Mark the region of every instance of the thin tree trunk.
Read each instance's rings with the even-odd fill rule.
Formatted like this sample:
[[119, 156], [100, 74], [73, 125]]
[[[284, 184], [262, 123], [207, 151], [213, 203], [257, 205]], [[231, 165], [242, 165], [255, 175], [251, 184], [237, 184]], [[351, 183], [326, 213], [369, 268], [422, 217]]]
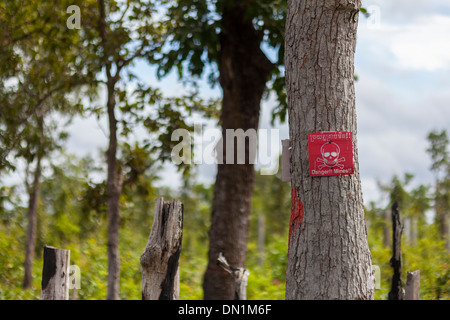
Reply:
[[108, 259], [108, 277], [107, 300], [119, 300], [119, 294], [120, 267], [119, 244], [120, 212], [120, 197], [122, 186], [122, 176], [118, 170], [116, 154], [117, 152], [117, 122], [114, 111], [115, 104], [114, 85], [108, 82], [108, 101], [107, 105], [109, 122], [110, 137], [109, 138], [109, 147], [107, 153], [107, 178], [108, 210], [108, 241], [107, 245]]
[[108, 197], [107, 201], [108, 209], [108, 237], [107, 248], [108, 264], [107, 295], [106, 299], [111, 300], [119, 300], [119, 294], [120, 267], [119, 244], [120, 210], [120, 198], [122, 187], [123, 177], [119, 171], [117, 163], [117, 121], [115, 115], [115, 86], [120, 77], [120, 73], [121, 67], [116, 66], [116, 71], [114, 77], [111, 72], [111, 63], [108, 59], [108, 55], [111, 54], [108, 50], [108, 32], [106, 22], [106, 8], [104, 0], [98, 0], [99, 15], [98, 28], [104, 53], [104, 60], [107, 82], [107, 110], [109, 125], [109, 144], [107, 152], [107, 193]]
[[[291, 229], [289, 243], [288, 264], [286, 274], [286, 299], [374, 299], [374, 279], [365, 223], [356, 144], [356, 120], [354, 78], [354, 57], [360, 0], [321, 1], [289, 0], [286, 29], [286, 82], [288, 99], [289, 122], [291, 146], [291, 167], [292, 204]], [[354, 157], [354, 174], [350, 175], [321, 177], [313, 177], [309, 175], [308, 133], [322, 131], [348, 131], [353, 133]]]
[[417, 216], [413, 216], [411, 219], [411, 243], [414, 247], [415, 246], [417, 245], [418, 233], [418, 220]]
[[388, 210], [385, 210], [384, 212], [383, 235], [383, 244], [385, 248], [388, 248], [390, 246], [391, 242], [391, 231], [390, 220], [391, 222], [390, 214]]
[[435, 205], [435, 223], [437, 224], [441, 238], [445, 241], [444, 246], [450, 253], [450, 240], [448, 215], [445, 196], [445, 188], [441, 191], [441, 187], [442, 181], [439, 180], [437, 175], [436, 177]]
[[32, 268], [34, 259], [35, 247], [36, 243], [37, 225], [37, 213], [39, 198], [40, 188], [41, 166], [41, 157], [38, 152], [36, 167], [33, 176], [33, 181], [29, 193], [28, 216], [28, 222], [25, 249], [24, 276], [23, 288], [26, 289], [31, 287], [32, 283]]
[[220, 38], [221, 48], [219, 58], [220, 84], [223, 90], [222, 114], [220, 118], [223, 136], [223, 154], [224, 164], [219, 164], [214, 190], [211, 227], [209, 233], [210, 240], [209, 255], [209, 262], [205, 273], [203, 286], [205, 299], [220, 299], [231, 300], [235, 298], [233, 277], [216, 264], [220, 252], [224, 252], [230, 265], [239, 268], [245, 268], [248, 237], [249, 217], [254, 181], [254, 165], [249, 163], [248, 158], [249, 145], [246, 143], [246, 164], [226, 164], [226, 129], [257, 129], [259, 120], [260, 103], [272, 65], [260, 48], [260, 43], [263, 35], [255, 31], [252, 20], [245, 20], [246, 2], [234, 2], [233, 6], [224, 8], [222, 20], [224, 30]]
[[406, 217], [403, 221], [403, 226], [404, 230], [405, 238], [406, 243], [410, 244], [411, 242], [411, 217]]
[[265, 217], [263, 214], [259, 214], [261, 215], [258, 215], [258, 266], [262, 267], [264, 262], [265, 244]]

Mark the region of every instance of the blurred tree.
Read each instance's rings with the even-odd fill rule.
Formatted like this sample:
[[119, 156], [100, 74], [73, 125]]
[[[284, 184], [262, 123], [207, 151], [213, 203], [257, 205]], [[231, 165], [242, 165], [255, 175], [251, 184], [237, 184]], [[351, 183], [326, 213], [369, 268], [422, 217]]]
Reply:
[[412, 223], [411, 234], [410, 238], [413, 245], [417, 245], [417, 240], [424, 236], [424, 227], [426, 223], [426, 213], [431, 207], [431, 198], [429, 194], [429, 186], [421, 185], [411, 191], [411, 215]]
[[[58, 148], [67, 135], [59, 131], [61, 119], [56, 119], [55, 114], [71, 116], [82, 111], [81, 100], [74, 94], [93, 74], [86, 70], [81, 62], [84, 56], [85, 50], [79, 43], [79, 33], [65, 32], [66, 24], [65, 12], [49, 3], [40, 3], [32, 2], [25, 5], [19, 1], [1, 2], [0, 10], [2, 31], [4, 32], [3, 45], [0, 51], [0, 77], [3, 81], [0, 86], [0, 101], [2, 105], [2, 111], [0, 119], [0, 138], [2, 146], [0, 161], [0, 169], [14, 169], [15, 165], [11, 162], [11, 156], [24, 159], [26, 163], [25, 185], [29, 196], [28, 209], [28, 220], [25, 263], [24, 289], [31, 285], [31, 271], [35, 248], [37, 216], [43, 160], [54, 150]], [[62, 6], [70, 4], [61, 1]]]
[[[260, 104], [266, 89], [266, 85], [271, 79], [271, 87], [277, 94], [280, 105], [285, 104], [284, 79], [280, 68], [283, 64], [284, 48], [283, 34], [286, 2], [281, 0], [261, 1], [247, 0], [243, 1], [229, 0], [207, 1], [179, 0], [160, 0], [166, 14], [164, 25], [167, 31], [158, 61], [160, 76], [166, 75], [175, 67], [181, 79], [195, 82], [206, 72], [211, 85], [219, 83], [223, 91], [222, 107], [219, 121], [222, 128], [224, 145], [226, 145], [226, 129], [258, 129]], [[209, 249], [209, 261], [203, 284], [205, 299], [234, 299], [233, 281], [226, 272], [216, 265], [216, 261], [220, 252], [224, 252], [229, 264], [238, 267], [245, 267], [250, 211], [254, 180], [254, 166], [249, 163], [243, 165], [229, 164], [218, 164], [213, 201]], [[262, 47], [273, 53], [270, 60]], [[249, 145], [246, 149], [247, 159]]]
[[[401, 180], [396, 174], [394, 176], [389, 184], [384, 185], [379, 183], [380, 190], [389, 196], [390, 201], [385, 210], [383, 211], [389, 213], [385, 219], [385, 226], [390, 226], [391, 221], [390, 212], [390, 208], [395, 201], [399, 203], [399, 208], [404, 225], [404, 232], [406, 239], [413, 244], [417, 244], [417, 239], [423, 236], [421, 230], [426, 222], [425, 219], [425, 213], [430, 207], [429, 186], [421, 185], [414, 189], [408, 188], [414, 176], [407, 172]], [[389, 227], [389, 240], [391, 231]], [[390, 240], [386, 241], [390, 246]]]
[[448, 251], [450, 251], [449, 217], [448, 213], [450, 209], [450, 158], [448, 149], [449, 143], [446, 130], [440, 132], [436, 131], [429, 132], [428, 139], [430, 146], [427, 150], [431, 157], [432, 161], [431, 169], [435, 175], [435, 220], [442, 238], [445, 239], [445, 245]]
[[[154, 17], [157, 13], [157, 9], [153, 1], [141, 0], [120, 1], [97, 0], [96, 2], [88, 1], [82, 4], [83, 21], [81, 25], [82, 41], [91, 55], [83, 62], [91, 69], [97, 71], [98, 81], [103, 84], [106, 95], [106, 105], [92, 107], [91, 110], [99, 116], [105, 111], [108, 119], [109, 139], [106, 155], [107, 168], [106, 193], [108, 216], [108, 285], [106, 299], [119, 299], [120, 258], [119, 253], [120, 199], [125, 183], [132, 182], [145, 168], [130, 167], [130, 172], [126, 173], [120, 162], [121, 154], [119, 146], [119, 138], [134, 135], [135, 140], [142, 144], [126, 156], [133, 155], [139, 157], [127, 163], [135, 166], [145, 148], [158, 154], [158, 160], [169, 160], [174, 143], [171, 139], [172, 132], [176, 129], [191, 129], [183, 120], [190, 111], [198, 106], [199, 102], [191, 97], [183, 98], [164, 98], [159, 91], [143, 83], [136, 75], [130, 67], [139, 60], [147, 59], [150, 63], [154, 62], [153, 55], [157, 53], [161, 42], [162, 26]], [[143, 126], [147, 129], [154, 141], [138, 138], [137, 130]], [[148, 106], [156, 106], [150, 110]]]
[[252, 204], [252, 219], [255, 220], [255, 223], [252, 222], [253, 228], [256, 231], [256, 219], [258, 214], [266, 217], [265, 221], [267, 228], [267, 234], [269, 238], [285, 234], [286, 227], [289, 223], [290, 209], [290, 188], [288, 183], [282, 181], [279, 175], [262, 175], [257, 173], [255, 180], [255, 185]]

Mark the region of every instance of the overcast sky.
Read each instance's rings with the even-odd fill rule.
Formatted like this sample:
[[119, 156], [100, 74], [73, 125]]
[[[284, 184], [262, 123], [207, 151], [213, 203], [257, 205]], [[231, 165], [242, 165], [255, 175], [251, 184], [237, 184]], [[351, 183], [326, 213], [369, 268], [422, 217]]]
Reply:
[[[431, 162], [426, 150], [428, 146], [426, 136], [433, 129], [450, 131], [450, 1], [436, 0], [375, 0], [363, 1], [363, 5], [372, 13], [371, 18], [360, 17], [355, 64], [355, 69], [359, 79], [356, 84], [356, 99], [358, 119], [358, 129], [357, 133], [360, 169], [365, 203], [381, 200], [376, 181], [389, 182], [395, 173], [400, 176], [407, 172], [415, 174], [412, 184], [432, 183], [433, 177], [429, 169]], [[93, 119], [76, 120], [69, 130], [71, 135], [67, 145], [67, 150], [83, 156], [89, 153], [97, 154], [100, 147], [106, 148], [106, 124], [99, 123]], [[197, 180], [204, 183], [212, 183], [215, 179], [215, 166], [201, 166], [198, 170]], [[176, 82], [176, 77], [171, 77], [159, 84], [167, 94], [176, 95], [183, 87]], [[273, 102], [267, 101], [263, 103], [260, 128], [270, 128], [270, 111], [274, 106]], [[174, 186], [179, 186], [179, 178], [172, 166], [167, 166], [165, 178], [158, 184]], [[143, 80], [155, 83], [154, 70], [140, 62], [136, 67], [140, 76]], [[280, 130], [280, 140], [288, 138], [288, 125], [279, 125], [275, 126]], [[212, 90], [204, 86], [207, 95], [220, 95], [219, 89]]]
[[359, 80], [356, 84], [356, 98], [358, 117], [358, 137], [359, 159], [365, 201], [376, 200], [376, 181], [388, 182], [394, 174], [401, 176], [406, 172], [414, 174], [413, 184], [432, 183], [433, 177], [429, 169], [431, 161], [426, 151], [428, 144], [426, 137], [431, 130], [446, 130], [450, 134], [450, 2], [431, 0], [381, 0], [377, 1], [363, 1], [363, 5], [375, 11], [371, 19], [360, 18], [355, 64]]

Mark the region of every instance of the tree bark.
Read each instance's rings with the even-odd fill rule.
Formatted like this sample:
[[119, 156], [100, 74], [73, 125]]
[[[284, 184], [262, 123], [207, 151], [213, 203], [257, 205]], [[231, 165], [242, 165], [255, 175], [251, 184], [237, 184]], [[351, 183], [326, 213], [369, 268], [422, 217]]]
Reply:
[[142, 300], [179, 300], [179, 259], [181, 251], [183, 228], [183, 205], [180, 201], [164, 202], [164, 198], [157, 198], [155, 205], [155, 211], [152, 229], [145, 249], [140, 259], [142, 270]]
[[[257, 129], [259, 120], [260, 104], [270, 72], [273, 66], [261, 50], [260, 46], [263, 34], [255, 31], [252, 21], [245, 18], [246, 8], [245, 2], [233, 2], [233, 5], [226, 5], [222, 17], [223, 31], [220, 37], [220, 50], [218, 62], [220, 74], [220, 83], [223, 90], [223, 100], [220, 120], [223, 136], [223, 146], [226, 146], [226, 129]], [[254, 165], [248, 161], [249, 144], [246, 144], [246, 164], [226, 164], [226, 147], [223, 148], [223, 154], [224, 164], [219, 164], [214, 190], [211, 227], [209, 233], [210, 242], [209, 253], [209, 262], [205, 273], [203, 286], [205, 299], [219, 299], [232, 300], [235, 296], [233, 279], [230, 275], [216, 264], [220, 252], [224, 252], [229, 264], [238, 268], [245, 267], [248, 237], [249, 217], [254, 181]]]
[[[290, 0], [288, 4], [286, 31], [286, 84], [287, 88], [291, 152], [292, 215], [287, 269], [286, 274], [286, 299], [374, 299], [374, 279], [365, 223], [356, 144], [356, 120], [354, 78], [354, 57], [360, 0], [320, 1]], [[322, 131], [348, 131], [353, 133], [354, 159], [354, 175], [319, 177], [309, 177], [308, 146], [308, 133]]]
[[33, 180], [32, 185], [29, 191], [28, 218], [28, 222], [25, 249], [24, 276], [23, 288], [26, 289], [30, 288], [32, 284], [32, 268], [34, 259], [35, 247], [36, 243], [37, 225], [37, 212], [39, 199], [40, 189], [41, 165], [41, 155], [38, 153], [36, 167], [33, 176]]

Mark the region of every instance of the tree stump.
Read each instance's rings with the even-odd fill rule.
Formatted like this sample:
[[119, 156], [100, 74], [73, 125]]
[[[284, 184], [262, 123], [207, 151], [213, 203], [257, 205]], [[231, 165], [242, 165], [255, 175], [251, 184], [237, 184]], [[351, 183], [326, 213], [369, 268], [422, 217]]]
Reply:
[[419, 300], [420, 286], [420, 270], [416, 270], [411, 272], [407, 272], [407, 276], [405, 294], [405, 300]]
[[45, 246], [43, 256], [43, 268], [41, 290], [41, 300], [69, 300], [69, 280], [70, 254], [70, 250], [56, 248], [49, 246]]
[[402, 228], [398, 203], [396, 200], [392, 207], [392, 213], [393, 243], [393, 255], [390, 261], [390, 264], [394, 270], [392, 280], [391, 290], [388, 295], [389, 300], [404, 300], [404, 292], [402, 286], [401, 274], [402, 272], [402, 263], [401, 242]]
[[154, 220], [150, 235], [144, 251], [140, 259], [142, 270], [142, 300], [177, 300], [179, 297], [179, 281], [178, 270], [182, 241], [183, 215], [183, 205], [180, 201], [174, 200], [166, 203], [162, 197], [156, 200]]

